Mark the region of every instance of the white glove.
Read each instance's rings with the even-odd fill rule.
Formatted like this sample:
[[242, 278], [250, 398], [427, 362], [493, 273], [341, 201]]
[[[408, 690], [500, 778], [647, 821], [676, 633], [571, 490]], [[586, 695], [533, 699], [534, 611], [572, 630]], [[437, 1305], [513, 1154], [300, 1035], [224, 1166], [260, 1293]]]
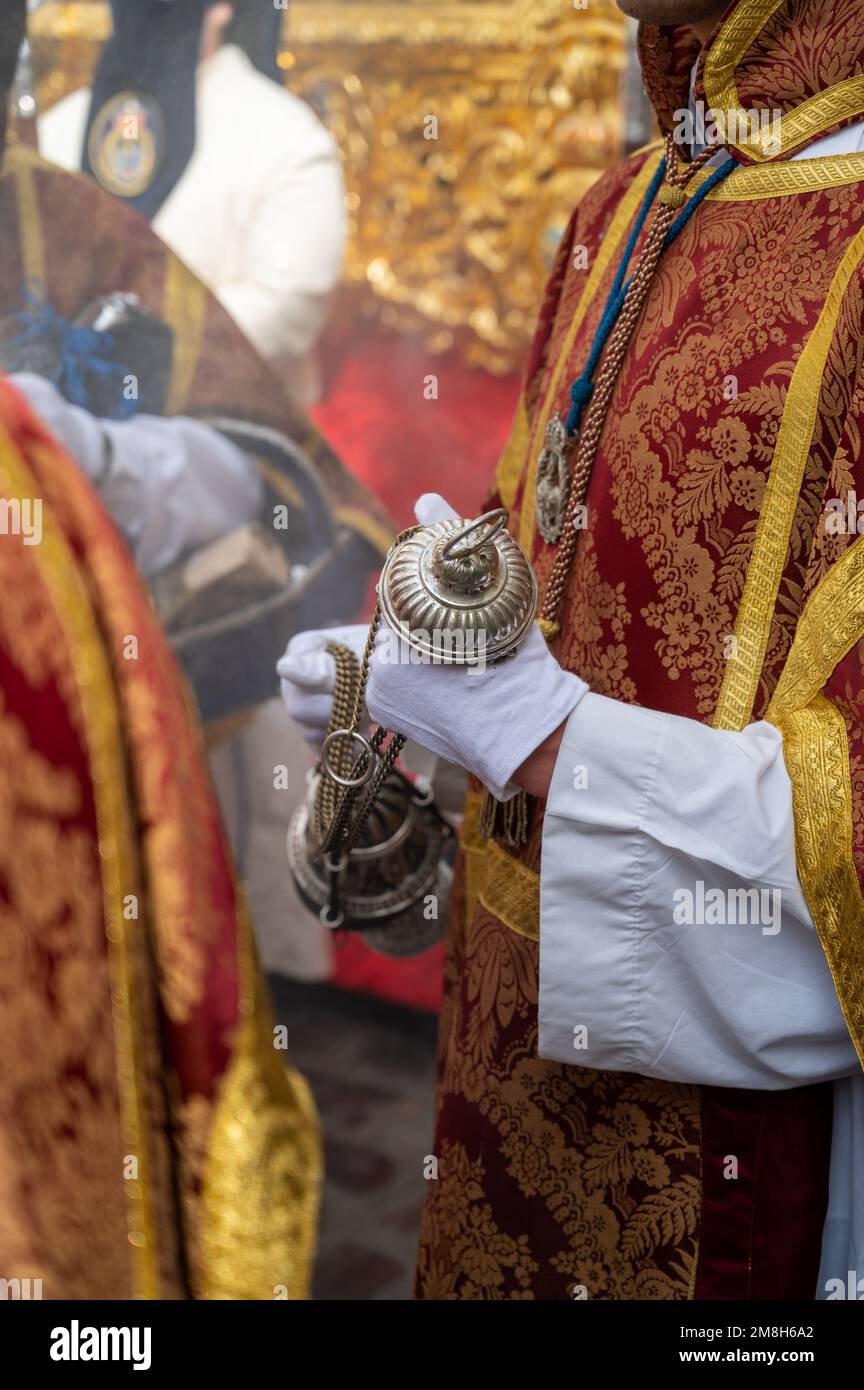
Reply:
[[109, 458], [110, 442], [98, 419], [87, 411], [69, 403], [53, 383], [34, 373], [16, 373], [9, 377], [16, 389], [24, 395], [42, 422], [73, 458], [91, 481], [97, 480], [105, 470]]
[[326, 650], [328, 644], [337, 643], [350, 649], [361, 661], [368, 634], [368, 625], [352, 625], [306, 631], [292, 638], [284, 655], [277, 664], [283, 698], [290, 714], [313, 749], [318, 750], [326, 734], [331, 714], [336, 671], [334, 659]]
[[[496, 797], [506, 800], [518, 791], [510, 780], [517, 769], [570, 714], [589, 687], [578, 677], [565, 671], [551, 654], [538, 627], [534, 623], [514, 656], [481, 669], [418, 662], [417, 655], [383, 625], [371, 665], [366, 701], [372, 720], [391, 730], [401, 732], [447, 760], [475, 774]], [[429, 493], [420, 498], [415, 509], [418, 521], [425, 525], [457, 516], [441, 497]]]
[[[550, 652], [538, 627], [534, 623], [514, 656], [482, 669], [426, 663], [382, 622], [370, 668], [366, 702], [371, 722], [405, 735], [446, 760], [475, 774], [497, 798], [508, 799], [518, 790], [511, 780], [513, 773], [569, 715], [589, 688], [580, 678], [564, 670]], [[328, 642], [340, 642], [361, 657], [369, 629], [364, 625], [310, 631], [293, 638], [277, 667], [286, 705], [309, 742], [319, 747], [329, 723], [336, 666], [325, 649]], [[458, 515], [437, 494], [424, 494], [414, 508], [418, 522], [426, 526]]]
[[257, 460], [206, 424], [186, 417], [161, 418], [141, 413], [125, 421], [100, 420], [84, 409], [68, 402], [51, 382], [32, 373], [19, 373], [10, 377], [16, 388], [24, 394], [44, 424], [67, 450], [99, 492], [101, 500], [134, 553], [139, 570], [147, 578], [172, 564], [186, 552], [202, 547], [259, 516], [264, 491]]

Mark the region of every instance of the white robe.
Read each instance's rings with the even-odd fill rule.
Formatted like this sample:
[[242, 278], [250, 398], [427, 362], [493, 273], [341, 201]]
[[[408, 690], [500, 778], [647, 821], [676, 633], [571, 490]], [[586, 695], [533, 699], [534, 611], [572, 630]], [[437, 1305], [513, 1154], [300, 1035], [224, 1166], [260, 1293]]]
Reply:
[[[156, 232], [210, 288], [262, 356], [270, 361], [296, 403], [307, 408], [321, 393], [314, 348], [341, 272], [345, 234], [344, 185], [340, 154], [330, 134], [305, 102], [259, 73], [239, 48], [229, 44], [199, 66], [196, 75], [196, 147], [190, 163], [152, 222]], [[309, 751], [277, 698], [261, 708], [241, 735], [211, 752], [210, 764], [239, 871], [246, 883], [264, 968], [306, 979], [324, 979], [332, 970], [331, 936], [294, 898], [284, 845], [290, 815], [304, 793]], [[79, 170], [91, 92], [87, 87], [69, 95], [38, 119], [39, 147], [44, 157], [66, 169]], [[274, 791], [274, 765], [289, 767], [289, 786]]]
[[[312, 350], [323, 325], [330, 295], [340, 279], [344, 243], [344, 190], [340, 155], [331, 136], [306, 103], [258, 72], [239, 48], [229, 44], [199, 66], [196, 74], [197, 144], [190, 162], [153, 221], [155, 231], [211, 289], [262, 356], [273, 362], [295, 399], [306, 406], [314, 400], [318, 389]], [[38, 119], [39, 148], [45, 158], [66, 169], [79, 170], [91, 92], [86, 88], [74, 91]]]

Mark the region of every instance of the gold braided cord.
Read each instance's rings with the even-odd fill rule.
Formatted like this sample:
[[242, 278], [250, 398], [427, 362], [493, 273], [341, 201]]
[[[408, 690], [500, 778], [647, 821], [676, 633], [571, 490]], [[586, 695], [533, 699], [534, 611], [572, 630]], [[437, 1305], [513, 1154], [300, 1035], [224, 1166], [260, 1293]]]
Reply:
[[751, 719], [780, 584], [787, 557], [803, 477], [815, 430], [824, 371], [845, 293], [864, 256], [864, 228], [852, 239], [836, 272], [818, 320], [797, 363], [789, 388], [759, 517], [753, 548], [735, 626], [735, 655], [727, 664], [713, 723], [716, 728], [742, 729]]
[[798, 107], [783, 113], [779, 131], [779, 151], [773, 143], [778, 132], [770, 126], [761, 127], [755, 140], [736, 140], [730, 136], [750, 129], [748, 114], [742, 108], [736, 85], [735, 75], [740, 62], [768, 21], [786, 0], [740, 0], [707, 51], [703, 75], [706, 103], [711, 110], [737, 116], [737, 131], [730, 130], [728, 143], [753, 161], [764, 162], [788, 153], [842, 121], [864, 113], [864, 76], [855, 76], [835, 84], [802, 102]]
[[670, 190], [670, 196], [657, 209], [630, 281], [630, 285], [606, 347], [585, 420], [579, 434], [562, 532], [540, 610], [540, 622], [556, 625], [560, 620], [560, 609], [580, 535], [576, 519], [587, 492], [602, 433], [623, 362], [652, 285], [655, 271], [663, 252], [666, 236], [680, 208], [679, 195], [686, 201], [685, 187], [715, 151], [708, 147], [689, 165], [680, 165], [673, 137], [668, 135], [665, 142], [667, 166], [665, 187]]
[[[709, 147], [690, 165], [681, 165], [671, 133], [665, 140], [666, 164], [664, 190], [634, 270], [624, 301], [606, 347], [584, 424], [580, 431], [563, 527], [538, 617], [540, 628], [548, 642], [560, 635], [560, 609], [579, 538], [575, 520], [586, 494], [603, 429], [626, 352], [652, 286], [654, 273], [664, 248], [666, 235], [687, 198], [686, 187], [713, 153]], [[508, 803], [500, 803], [490, 794], [486, 797], [481, 818], [481, 833], [488, 839], [500, 836], [510, 848], [517, 848], [527, 841], [529, 816], [527, 796], [521, 792]], [[560, 378], [591, 284], [590, 276], [547, 391], [541, 419], [547, 416], [555, 397]], [[536, 498], [530, 478], [536, 478], [540, 458], [531, 457], [520, 523], [520, 539], [526, 531], [530, 539], [524, 548], [530, 549], [536, 515]], [[641, 174], [650, 173], [647, 186], [658, 164], [647, 160]], [[633, 186], [616, 212], [616, 218], [633, 190]], [[607, 235], [595, 271], [610, 240]], [[629, 210], [627, 220], [621, 222], [621, 233], [630, 220]], [[530, 512], [530, 530], [526, 520]]]
[[558, 391], [575, 339], [593, 299], [627, 231], [663, 156], [663, 151], [658, 149], [643, 165], [617, 206], [609, 227], [598, 251], [581, 296], [572, 317], [536, 421], [532, 439], [520, 518], [518, 540], [523, 550], [530, 555], [534, 539], [536, 520], [536, 484], [539, 455]]

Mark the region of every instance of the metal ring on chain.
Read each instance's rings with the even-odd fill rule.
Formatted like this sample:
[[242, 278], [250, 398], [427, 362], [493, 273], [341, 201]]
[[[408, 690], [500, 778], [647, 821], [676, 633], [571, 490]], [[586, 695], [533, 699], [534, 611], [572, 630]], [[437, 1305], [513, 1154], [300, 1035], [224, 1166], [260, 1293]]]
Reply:
[[467, 548], [457, 552], [455, 558], [462, 558], [473, 553], [494, 539], [506, 526], [509, 514], [506, 508], [496, 508], [484, 514], [461, 528], [442, 546], [441, 553], [443, 558], [450, 558], [454, 548], [459, 542], [483, 525], [488, 524], [490, 529], [482, 538]]
[[338, 930], [343, 924], [345, 920], [345, 915], [343, 911], [339, 910], [335, 917], [331, 918], [329, 904], [325, 904], [319, 911], [319, 920], [332, 931]]
[[[369, 741], [363, 736], [357, 732], [346, 728], [336, 730], [326, 736], [321, 748], [321, 763], [328, 776], [341, 787], [348, 788], [358, 788], [367, 784], [373, 776], [375, 768], [375, 758], [373, 749]], [[331, 766], [327, 756], [331, 744], [336, 741], [348, 737], [360, 743], [367, 755], [367, 762], [365, 770], [357, 778], [347, 778], [335, 771]]]

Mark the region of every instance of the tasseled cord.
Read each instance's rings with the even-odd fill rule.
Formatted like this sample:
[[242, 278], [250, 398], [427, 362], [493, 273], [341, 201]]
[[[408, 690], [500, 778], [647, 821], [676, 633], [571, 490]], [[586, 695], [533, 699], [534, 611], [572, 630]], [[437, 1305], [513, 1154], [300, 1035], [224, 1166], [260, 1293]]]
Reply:
[[499, 839], [510, 849], [519, 849], [527, 843], [529, 806], [527, 794], [520, 790], [517, 795], [506, 802], [499, 801], [487, 790], [484, 796], [480, 820], [480, 833], [483, 839]]

